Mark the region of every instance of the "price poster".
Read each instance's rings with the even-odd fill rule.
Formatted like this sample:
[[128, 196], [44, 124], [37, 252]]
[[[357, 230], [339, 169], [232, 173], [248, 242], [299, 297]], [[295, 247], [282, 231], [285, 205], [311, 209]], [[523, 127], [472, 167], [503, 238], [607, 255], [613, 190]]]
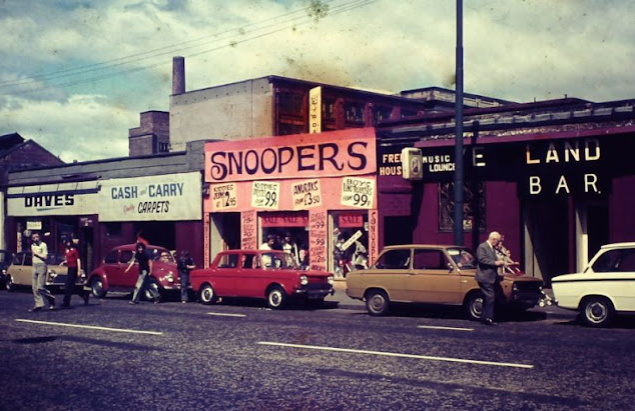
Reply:
[[216, 184], [210, 186], [213, 208], [215, 211], [227, 209], [236, 208], [238, 203], [237, 190], [236, 183], [231, 183], [227, 184]]
[[280, 183], [270, 182], [262, 182], [254, 181], [252, 188], [252, 207], [269, 209], [273, 209], [277, 210], [279, 208], [280, 188]]
[[317, 178], [313, 180], [308, 180], [292, 184], [291, 186], [292, 190], [293, 208], [295, 210], [302, 210], [314, 207], [318, 207], [322, 205], [322, 197], [321, 193], [320, 182]]
[[373, 201], [375, 193], [375, 180], [373, 179], [349, 177], [342, 178], [341, 203], [342, 205], [360, 208], [371, 209], [373, 205]]

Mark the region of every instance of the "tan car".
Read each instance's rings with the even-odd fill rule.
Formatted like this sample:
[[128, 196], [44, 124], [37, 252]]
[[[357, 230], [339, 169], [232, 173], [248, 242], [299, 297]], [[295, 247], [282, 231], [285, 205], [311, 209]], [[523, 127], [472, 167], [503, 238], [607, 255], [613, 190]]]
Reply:
[[[6, 279], [5, 280], [7, 291], [13, 291], [20, 287], [32, 287], [32, 280], [34, 269], [32, 262], [32, 253], [29, 251], [16, 253], [13, 257], [11, 264], [7, 269]], [[58, 291], [64, 288], [68, 268], [60, 263], [65, 259], [63, 255], [49, 253], [47, 260], [47, 266], [48, 270], [47, 275], [46, 286], [52, 291]], [[82, 287], [86, 277], [83, 268], [78, 276], [76, 283], [76, 287]]]
[[[372, 315], [383, 315], [387, 313], [391, 303], [415, 303], [463, 306], [468, 317], [474, 320], [480, 319], [483, 307], [483, 297], [475, 280], [476, 262], [472, 252], [467, 248], [460, 246], [432, 245], [400, 245], [385, 247], [371, 268], [349, 272], [346, 279], [347, 293], [349, 297], [365, 301], [368, 312]], [[502, 294], [498, 303], [511, 305], [515, 308], [523, 310], [535, 306], [542, 297], [542, 281], [536, 278], [509, 274], [501, 280]]]

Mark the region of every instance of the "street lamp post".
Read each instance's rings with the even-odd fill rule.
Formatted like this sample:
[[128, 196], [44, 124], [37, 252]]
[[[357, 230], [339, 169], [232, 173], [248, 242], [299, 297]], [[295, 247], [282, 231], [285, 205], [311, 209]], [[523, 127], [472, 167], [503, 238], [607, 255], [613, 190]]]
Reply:
[[463, 245], [463, 219], [464, 185], [463, 152], [463, 49], [462, 38], [463, 34], [462, 25], [462, 0], [457, 0], [456, 5], [456, 69], [455, 116], [455, 161], [454, 184], [454, 243], [458, 245]]

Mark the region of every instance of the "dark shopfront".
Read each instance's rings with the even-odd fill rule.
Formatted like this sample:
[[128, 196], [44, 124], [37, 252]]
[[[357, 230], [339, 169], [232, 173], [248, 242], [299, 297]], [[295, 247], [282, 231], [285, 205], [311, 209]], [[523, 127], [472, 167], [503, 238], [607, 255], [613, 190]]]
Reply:
[[[625, 127], [618, 129], [603, 130], [602, 134], [592, 130], [478, 138], [478, 144], [466, 141], [465, 163], [464, 244], [475, 248], [493, 230], [501, 231], [505, 238], [504, 244], [529, 275], [540, 277], [548, 281], [554, 276], [583, 269], [600, 246], [610, 242], [632, 241], [635, 236], [635, 219], [629, 217], [629, 211], [635, 207], [635, 168], [629, 156], [635, 146], [634, 129]], [[412, 181], [413, 209], [417, 214], [413, 235], [414, 243], [453, 243], [453, 210], [454, 148], [451, 140], [436, 140], [417, 143], [422, 152], [423, 177], [421, 181]]]

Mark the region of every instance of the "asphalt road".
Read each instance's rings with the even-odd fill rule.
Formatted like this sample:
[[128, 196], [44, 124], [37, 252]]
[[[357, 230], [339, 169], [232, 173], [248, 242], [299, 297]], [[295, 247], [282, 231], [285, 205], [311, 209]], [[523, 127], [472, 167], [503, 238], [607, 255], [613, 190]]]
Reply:
[[28, 291], [15, 293], [0, 292], [0, 368], [3, 382], [0, 409], [5, 410], [422, 410], [623, 410], [634, 409], [635, 373], [632, 358], [635, 353], [635, 320], [622, 321], [610, 329], [585, 329], [570, 318], [533, 312], [518, 318], [508, 318], [495, 328], [464, 320], [453, 310], [431, 311], [419, 308], [396, 309], [391, 317], [376, 318], [368, 316], [360, 305], [341, 309], [335, 301], [320, 309], [294, 308], [278, 311], [267, 310], [262, 303], [247, 301], [228, 301], [211, 306], [174, 301], [128, 305], [128, 296], [110, 296], [83, 306], [75, 296], [72, 309], [27, 313], [33, 299]]

